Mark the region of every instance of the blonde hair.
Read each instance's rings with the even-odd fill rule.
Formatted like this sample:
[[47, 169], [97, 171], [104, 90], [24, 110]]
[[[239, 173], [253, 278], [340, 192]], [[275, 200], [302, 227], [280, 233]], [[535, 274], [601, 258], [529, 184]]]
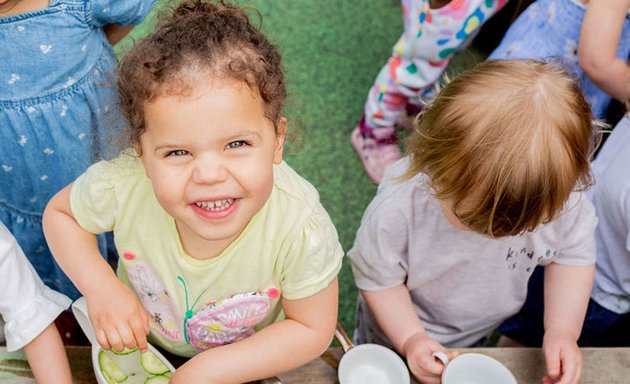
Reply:
[[459, 220], [471, 230], [493, 237], [510, 236], [533, 230], [542, 223], [550, 222], [562, 209], [571, 192], [591, 185], [590, 164], [593, 134], [591, 111], [580, 90], [569, 75], [556, 64], [532, 60], [513, 61], [487, 61], [464, 73], [446, 85], [416, 120], [416, 128], [406, 145], [411, 165], [404, 177], [410, 177], [421, 172], [427, 174], [436, 198], [448, 203]]

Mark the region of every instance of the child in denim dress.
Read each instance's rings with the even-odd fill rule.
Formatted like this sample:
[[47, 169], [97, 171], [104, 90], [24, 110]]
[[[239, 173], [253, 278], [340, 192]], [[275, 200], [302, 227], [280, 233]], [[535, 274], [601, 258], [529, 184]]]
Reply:
[[111, 84], [115, 77], [116, 61], [111, 44], [112, 36], [129, 31], [120, 25], [138, 24], [152, 8], [154, 0], [115, 1], [41, 0], [24, 1], [14, 0], [0, 0], [0, 44], [2, 51], [0, 64], [0, 219], [11, 231], [46, 285], [73, 298], [78, 297], [78, 291], [57, 266], [45, 242], [41, 224], [43, 210], [47, 202], [55, 193], [74, 179], [99, 157], [104, 155], [111, 133], [119, 129], [122, 121], [119, 117], [115, 87]]
[[[604, 55], [613, 59], [618, 59], [616, 66], [622, 68], [630, 56], [630, 14], [624, 1], [590, 0], [538, 0], [526, 9], [511, 26], [497, 49], [490, 55], [489, 59], [560, 59], [565, 66], [580, 82], [581, 88], [592, 109], [595, 118], [604, 118], [612, 96], [622, 100], [628, 97], [628, 87], [624, 91], [617, 91], [603, 83], [599, 78], [603, 78], [618, 85], [624, 83], [620, 77], [629, 78], [625, 69], [625, 75], [615, 75], [615, 71], [598, 63], [597, 70], [593, 70], [589, 62]], [[599, 18], [597, 27], [586, 29], [585, 15], [588, 8], [592, 11], [594, 7], [604, 9], [604, 15], [592, 15]], [[602, 52], [603, 43], [610, 40], [617, 42], [610, 52]], [[617, 36], [602, 36], [592, 39], [598, 32]], [[582, 40], [593, 41], [587, 47]]]

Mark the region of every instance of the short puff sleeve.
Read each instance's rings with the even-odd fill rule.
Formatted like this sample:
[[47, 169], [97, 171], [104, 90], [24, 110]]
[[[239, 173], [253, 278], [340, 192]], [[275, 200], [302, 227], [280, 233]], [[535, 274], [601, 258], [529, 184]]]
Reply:
[[287, 250], [288, 255], [284, 262], [281, 280], [283, 296], [290, 300], [302, 299], [313, 295], [327, 287], [338, 274], [341, 268], [343, 256], [343, 251], [338, 239], [336, 230], [330, 218], [322, 206], [318, 204], [314, 209], [311, 215], [307, 218], [302, 227], [295, 232], [293, 240]]
[[155, 0], [119, 0], [115, 1], [107, 0], [92, 0], [88, 9], [88, 20], [95, 28], [100, 28], [108, 24], [129, 25], [136, 25], [143, 21], [155, 4]]
[[70, 195], [70, 202], [72, 213], [79, 224], [82, 228], [92, 233], [97, 234], [113, 230], [115, 220], [117, 205], [113, 173], [114, 164], [106, 161], [102, 161], [93, 165], [72, 184]]

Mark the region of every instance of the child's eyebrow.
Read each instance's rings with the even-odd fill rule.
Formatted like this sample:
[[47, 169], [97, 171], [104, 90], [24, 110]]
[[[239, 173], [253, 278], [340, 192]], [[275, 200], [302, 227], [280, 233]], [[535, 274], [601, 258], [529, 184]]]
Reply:
[[255, 137], [260, 138], [261, 136], [259, 132], [251, 130], [247, 130], [249, 131], [242, 131], [225, 138], [225, 140], [230, 140], [252, 136], [257, 136]]
[[[260, 133], [255, 131], [244, 131], [222, 138], [221, 138], [216, 141], [230, 141], [244, 139], [251, 137], [260, 139], [261, 137]], [[173, 142], [171, 143], [167, 142], [165, 143], [160, 143], [154, 148], [154, 152], [157, 152], [161, 150], [168, 149], [175, 149], [182, 148], [186, 147], [190, 145], [189, 143], [179, 143]]]
[[162, 144], [158, 145], [153, 149], [153, 153], [157, 153], [162, 150], [167, 150], [180, 149], [186, 146], [182, 144], [169, 143], [167, 144]]

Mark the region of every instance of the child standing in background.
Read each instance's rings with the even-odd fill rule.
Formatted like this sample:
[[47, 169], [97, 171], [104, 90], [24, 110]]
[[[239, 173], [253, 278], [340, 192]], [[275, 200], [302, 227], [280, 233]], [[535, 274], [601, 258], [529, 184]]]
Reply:
[[580, 86], [593, 111], [594, 117], [601, 118], [605, 116], [612, 97], [622, 101], [630, 98], [630, 69], [626, 64], [630, 56], [630, 0], [538, 0], [527, 8], [511, 26], [497, 49], [490, 55], [489, 59], [522, 59], [526, 58], [546, 60], [560, 58], [563, 64], [574, 77], [580, 80]]
[[503, 320], [519, 310], [527, 293], [527, 282], [536, 265], [545, 265], [547, 272], [544, 352], [549, 376], [562, 376], [561, 383], [576, 383], [581, 375], [582, 361], [576, 342], [581, 328], [593, 278], [595, 257], [594, 232], [596, 221], [594, 209], [580, 189], [589, 186], [590, 156], [592, 144], [591, 112], [579, 89], [565, 72], [551, 64], [526, 60], [484, 62], [450, 82], [419, 116], [407, 149], [409, 156], [392, 166], [364, 216], [353, 247], [348, 253], [361, 294], [355, 338], [358, 343], [377, 343], [392, 347], [405, 357], [414, 376], [424, 383], [438, 383], [443, 366], [432, 357], [432, 353], [446, 348], [479, 346]]
[[402, 0], [402, 7], [404, 23], [404, 32], [393, 49], [392, 56], [381, 70], [368, 94], [364, 109], [364, 115], [352, 132], [351, 141], [372, 181], [379, 183], [386, 168], [400, 158], [401, 154], [397, 144], [396, 125], [410, 125], [406, 113], [413, 115], [419, 110], [419, 97], [431, 91], [456, 52], [467, 47], [483, 24], [506, 4], [507, 0]]
[[23, 348], [35, 379], [39, 383], [71, 384], [72, 380], [69, 366], [62, 340], [53, 322], [56, 317], [71, 304], [71, 300], [65, 296], [46, 287], [31, 266], [14, 238], [4, 225], [0, 224], [0, 314], [5, 321], [4, 332], [6, 336], [8, 351], [13, 351]]
[[[146, 348], [146, 334], [150, 329], [151, 340], [171, 353], [192, 358], [173, 374], [170, 383], [240, 383], [266, 378], [297, 367], [319, 356], [330, 344], [337, 318], [337, 274], [344, 256], [333, 224], [319, 201], [318, 192], [281, 160], [288, 121], [281, 113], [287, 92], [280, 54], [240, 8], [223, 2], [184, 1], [150, 36], [136, 45], [122, 60], [119, 85], [122, 108], [130, 124], [130, 140], [135, 151], [95, 165], [52, 199], [44, 214], [45, 234], [55, 257], [86, 298], [90, 317], [99, 343], [104, 349]], [[94, 234], [113, 229], [120, 256], [117, 277], [98, 253]]]
[[593, 346], [630, 346], [630, 337], [628, 331], [630, 324], [630, 233], [630, 179], [628, 169], [630, 162], [630, 116], [626, 115], [615, 128], [593, 163], [593, 172], [596, 183], [589, 192], [589, 197], [597, 210], [599, 223], [596, 229], [597, 263], [594, 285], [584, 327], [580, 340], [580, 345]]
[[[628, 242], [630, 231], [627, 224], [630, 219], [630, 180], [627, 169], [630, 159], [630, 119], [626, 115], [614, 129], [592, 165], [596, 183], [589, 191], [588, 195], [596, 209], [598, 222], [595, 234], [596, 238], [597, 259], [595, 280], [583, 328], [577, 344], [587, 347], [611, 347], [630, 346], [630, 338], [627, 331], [630, 324], [630, 253]], [[499, 346], [518, 346], [539, 347], [543, 344], [544, 324], [543, 273], [536, 271], [530, 280], [527, 299], [522, 309], [514, 316], [502, 324], [500, 328], [503, 335], [499, 342]]]
[[111, 44], [125, 35], [129, 28], [120, 26], [136, 24], [143, 20], [153, 5], [153, 0], [134, 0], [118, 1], [98, 0], [84, 1], [62, 0], [0, 0], [0, 45], [2, 49], [0, 66], [0, 219], [11, 231], [45, 284], [73, 298], [80, 294], [57, 265], [46, 244], [41, 225], [42, 215], [46, 204], [53, 195], [83, 172], [93, 162], [104, 155], [112, 133], [120, 130], [122, 119], [118, 111], [115, 84], [116, 61]]

